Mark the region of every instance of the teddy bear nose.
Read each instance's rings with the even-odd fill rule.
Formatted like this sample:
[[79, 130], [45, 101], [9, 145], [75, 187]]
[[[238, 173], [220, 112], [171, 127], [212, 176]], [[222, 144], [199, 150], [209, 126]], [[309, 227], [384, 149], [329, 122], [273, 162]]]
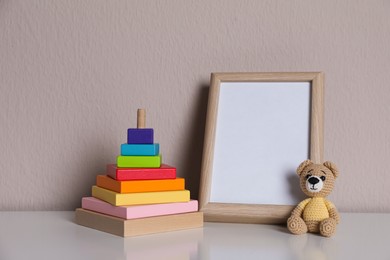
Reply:
[[309, 183], [313, 185], [317, 184], [319, 181], [318, 179], [314, 177], [310, 177], [308, 180]]

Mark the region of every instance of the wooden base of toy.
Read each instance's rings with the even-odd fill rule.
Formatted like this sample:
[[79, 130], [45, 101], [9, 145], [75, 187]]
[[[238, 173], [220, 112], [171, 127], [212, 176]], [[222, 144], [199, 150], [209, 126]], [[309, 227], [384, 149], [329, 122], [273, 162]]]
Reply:
[[168, 165], [163, 164], [158, 168], [119, 168], [114, 164], [108, 164], [107, 167], [107, 174], [111, 177], [119, 181], [134, 180], [145, 180], [168, 179], [172, 179], [176, 178], [176, 168]]
[[126, 220], [79, 208], [75, 213], [75, 222], [80, 225], [116, 235], [124, 237], [144, 235], [164, 232], [181, 230], [185, 229], [198, 228], [203, 226], [203, 212], [196, 212], [173, 215], [152, 217], [139, 219]]
[[105, 175], [98, 175], [96, 180], [97, 186], [116, 192], [121, 193], [147, 192], [161, 191], [185, 190], [185, 179], [183, 178], [170, 179], [154, 180], [144, 180], [122, 181], [118, 181], [111, 178]]
[[198, 200], [192, 200], [188, 202], [165, 203], [163, 204], [137, 205], [133, 206], [114, 206], [108, 203], [98, 199], [91, 197], [83, 197], [82, 200], [82, 208], [84, 209], [93, 211], [125, 219], [133, 219], [150, 217], [166, 215], [178, 214], [198, 211]]
[[149, 204], [167, 203], [180, 202], [186, 202], [190, 201], [190, 190], [170, 191], [153, 192], [131, 193], [118, 193], [105, 189], [101, 188], [97, 186], [92, 186], [92, 196], [96, 198], [100, 199], [109, 203], [116, 206], [136, 205]]

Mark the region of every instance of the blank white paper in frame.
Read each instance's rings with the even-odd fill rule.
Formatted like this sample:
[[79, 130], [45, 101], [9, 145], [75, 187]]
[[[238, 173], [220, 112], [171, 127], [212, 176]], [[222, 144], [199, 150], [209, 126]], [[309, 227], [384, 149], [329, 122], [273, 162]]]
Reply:
[[[210, 202], [255, 204], [294, 205], [304, 198], [299, 189], [298, 178], [294, 173], [299, 163], [310, 157], [310, 106], [311, 84], [307, 82], [221, 82], [220, 88], [215, 138], [213, 170], [211, 185]], [[291, 187], [298, 187], [296, 191]]]

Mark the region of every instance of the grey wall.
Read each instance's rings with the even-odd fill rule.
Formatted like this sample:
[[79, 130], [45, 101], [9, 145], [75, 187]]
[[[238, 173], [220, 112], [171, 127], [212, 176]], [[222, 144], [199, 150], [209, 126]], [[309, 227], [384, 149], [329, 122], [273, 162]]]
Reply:
[[326, 77], [325, 102], [325, 158], [338, 164], [341, 174], [331, 198], [341, 211], [390, 212], [390, 176], [386, 164], [390, 158], [390, 15], [390, 2], [382, 0], [368, 1], [345, 0], [313, 1], [284, 1], [280, 0], [252, 1], [63, 1], [19, 1], [1, 0], [0, 8], [0, 210], [70, 210], [80, 205], [81, 197], [89, 194], [96, 175], [104, 172], [106, 164], [114, 162], [119, 152], [119, 145], [126, 140], [126, 128], [135, 126], [136, 109], [144, 106], [148, 111], [147, 124], [155, 129], [156, 139], [161, 145], [164, 161], [177, 167], [179, 175], [187, 178], [187, 186], [196, 198], [198, 193], [201, 158], [210, 72], [247, 71], [261, 72], [276, 71], [323, 71]]

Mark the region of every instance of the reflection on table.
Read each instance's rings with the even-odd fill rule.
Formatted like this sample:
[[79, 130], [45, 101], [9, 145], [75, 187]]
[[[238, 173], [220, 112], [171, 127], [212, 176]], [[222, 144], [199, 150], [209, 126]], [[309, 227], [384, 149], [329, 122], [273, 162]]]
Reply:
[[246, 259], [320, 259], [390, 259], [390, 250], [388, 250], [388, 241], [390, 241], [390, 214], [341, 214], [342, 221], [335, 236], [330, 238], [326, 238], [313, 234], [309, 234], [298, 236], [289, 234], [285, 226], [217, 223], [207, 223], [201, 228], [134, 237], [124, 238], [77, 225], [73, 222], [74, 212], [0, 212], [0, 259], [112, 259], [116, 260], [135, 259], [218, 259]]

